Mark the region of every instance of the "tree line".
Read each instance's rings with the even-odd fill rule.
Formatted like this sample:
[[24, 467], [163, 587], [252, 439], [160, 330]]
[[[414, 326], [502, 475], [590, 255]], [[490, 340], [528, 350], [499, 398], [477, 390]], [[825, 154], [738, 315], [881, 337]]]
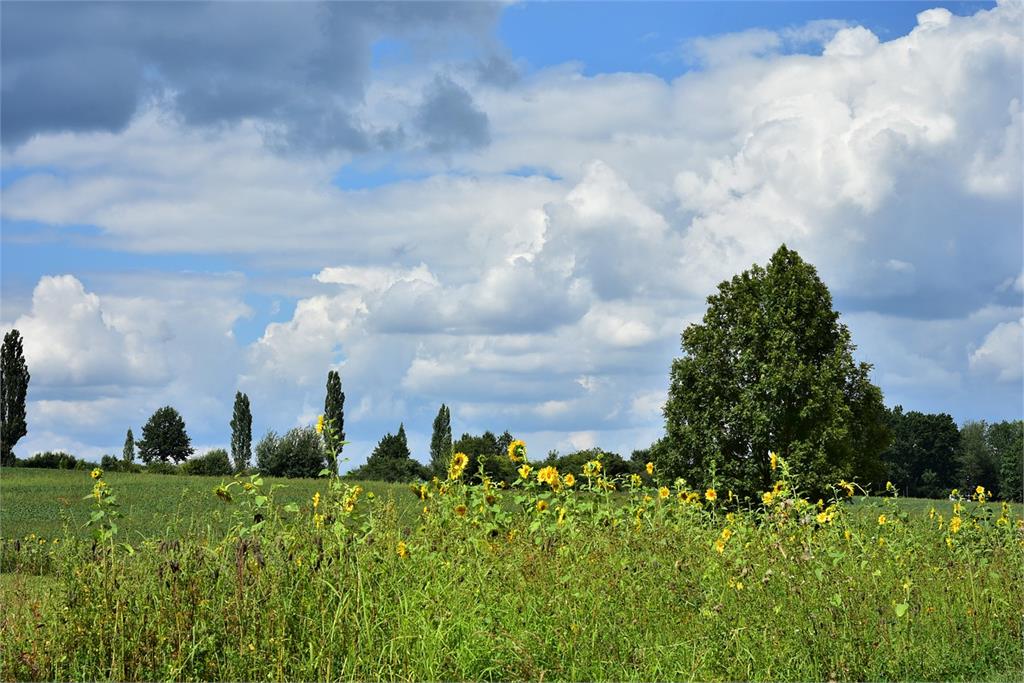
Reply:
[[[650, 461], [663, 478], [684, 478], [690, 486], [730, 491], [740, 499], [756, 500], [759, 492], [771, 488], [776, 474], [768, 457], [769, 450], [782, 454], [807, 494], [824, 497], [840, 480], [879, 490], [890, 482], [906, 496], [943, 497], [953, 488], [981, 486], [1000, 498], [1021, 500], [1024, 475], [1024, 421], [968, 422], [958, 427], [951, 416], [885, 407], [881, 390], [870, 381], [871, 364], [854, 361], [851, 334], [832, 307], [831, 294], [812, 266], [783, 244], [764, 267], [757, 264], [718, 286], [700, 323], [689, 325], [682, 333], [682, 356], [671, 362], [668, 400], [664, 407], [665, 435], [647, 448], [634, 451], [628, 460], [599, 448], [568, 454], [549, 453], [543, 464], [570, 471], [589, 459], [600, 458], [607, 472], [645, 475]], [[271, 430], [253, 447], [249, 397], [237, 391], [231, 423], [231, 453], [219, 448], [195, 459], [182, 417], [169, 405], [155, 411], [137, 444], [129, 428], [121, 460], [105, 455], [104, 466], [133, 469], [135, 447], [150, 470], [170, 471], [178, 463], [193, 474], [230, 474], [249, 470], [254, 452], [256, 470], [272, 476], [313, 477], [325, 468], [335, 473], [344, 444], [344, 396], [338, 371], [328, 373], [323, 415], [316, 427], [298, 427], [280, 435]], [[345, 475], [367, 480], [408, 481], [445, 476], [453, 453], [466, 454], [470, 476], [484, 476], [495, 481], [512, 481], [517, 471], [505, 452], [513, 440], [511, 433], [452, 436], [450, 408], [442, 403], [434, 422], [427, 465], [412, 457], [403, 424], [381, 438], [364, 464]], [[26, 432], [25, 399], [29, 378], [17, 329], [4, 338], [0, 406], [3, 465], [14, 464], [13, 446]], [[22, 462], [28, 466], [68, 466], [74, 459], [66, 454], [44, 453]]]

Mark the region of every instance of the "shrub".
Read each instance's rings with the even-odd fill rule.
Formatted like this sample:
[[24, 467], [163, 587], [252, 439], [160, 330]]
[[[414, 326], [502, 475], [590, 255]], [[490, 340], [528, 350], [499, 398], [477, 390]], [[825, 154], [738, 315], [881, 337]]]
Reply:
[[256, 446], [257, 469], [264, 475], [296, 478], [297, 477], [315, 478], [326, 465], [325, 451], [320, 436], [313, 427], [291, 429], [282, 438], [270, 430]]
[[144, 470], [148, 473], [157, 474], [176, 475], [181, 473], [180, 467], [171, 463], [162, 461], [155, 461], [148, 464]]
[[214, 449], [199, 457], [188, 460], [181, 465], [181, 472], [188, 475], [207, 476], [222, 476], [231, 475], [233, 471], [227, 451], [223, 449]]

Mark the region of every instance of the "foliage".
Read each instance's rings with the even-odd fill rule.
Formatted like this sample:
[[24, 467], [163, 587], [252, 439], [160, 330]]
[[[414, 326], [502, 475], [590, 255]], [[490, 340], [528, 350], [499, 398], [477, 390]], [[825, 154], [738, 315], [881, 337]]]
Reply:
[[231, 457], [234, 464], [234, 472], [241, 472], [249, 466], [252, 454], [252, 417], [248, 395], [241, 392], [236, 392], [232, 418], [230, 422], [231, 432]]
[[334, 370], [328, 372], [324, 410], [324, 420], [330, 426], [336, 445], [331, 445], [330, 449], [337, 449], [332, 453], [328, 453], [328, 467], [335, 475], [338, 471], [337, 459], [341, 454], [345, 443], [344, 418], [344, 409], [345, 395], [342, 391], [340, 374]]
[[256, 446], [257, 468], [262, 475], [292, 478], [301, 477], [316, 477], [326, 464], [327, 458], [320, 436], [313, 427], [302, 427], [289, 430], [283, 437], [270, 430]]
[[873, 484], [882, 489], [889, 480], [905, 495], [917, 497], [942, 497], [956, 484], [957, 453], [960, 447], [960, 432], [952, 417], [947, 414], [926, 414], [916, 411], [904, 412], [901, 405], [887, 411], [887, 423], [893, 440], [881, 456], [884, 468], [884, 476], [878, 478]]
[[18, 329], [13, 329], [5, 335], [0, 353], [0, 465], [7, 466], [15, 465], [16, 459], [12, 447], [27, 433], [26, 412], [26, 397], [30, 376], [24, 356], [22, 339]]
[[[509, 483], [516, 479], [516, 465], [511, 462], [507, 456], [507, 444], [503, 447], [502, 440], [489, 431], [485, 431], [482, 435], [477, 436], [465, 433], [453, 445], [451, 450], [455, 453], [465, 453], [468, 458], [466, 470], [471, 480], [479, 481], [479, 474], [482, 469], [485, 476], [494, 481]], [[443, 471], [447, 472], [447, 463]]]
[[832, 308], [831, 295], [813, 267], [783, 245], [764, 268], [757, 265], [719, 285], [718, 293], [708, 297], [708, 309], [701, 324], [690, 325], [682, 334], [683, 357], [673, 360], [668, 400], [664, 409], [670, 447], [656, 463], [665, 474], [685, 477], [702, 486], [717, 483], [746, 497], [771, 484], [772, 475], [765, 462], [770, 448], [784, 455], [812, 493], [823, 493], [830, 482], [843, 478], [875, 478], [879, 454], [887, 444], [881, 391], [868, 380], [870, 365], [853, 361], [850, 333]]
[[378, 498], [332, 476], [300, 504], [280, 499], [285, 490], [256, 477], [237, 478], [205, 496], [223, 507], [228, 524], [138, 540], [102, 543], [63, 537], [59, 543], [2, 542], [1, 564], [48, 574], [53, 590], [29, 593], [0, 585], [0, 597], [9, 613], [0, 650], [0, 670], [14, 680], [381, 680], [1017, 680], [1024, 647], [1020, 614], [1024, 607], [1024, 522], [1011, 516], [1008, 507], [957, 497], [911, 517], [896, 494], [850, 506], [844, 484], [817, 505], [806, 497], [784, 458], [769, 461], [776, 482], [751, 508], [734, 508], [723, 494], [663, 480], [656, 469], [650, 486], [630, 476], [611, 479], [591, 464], [589, 473], [528, 469], [508, 489], [456, 479], [412, 486], [410, 513], [400, 514], [394, 500]]
[[235, 473], [226, 449], [212, 449], [203, 455], [186, 461], [181, 467], [183, 474], [203, 476], [226, 476]]
[[960, 430], [960, 447], [957, 456], [959, 467], [958, 475], [961, 486], [965, 489], [979, 485], [999, 495], [999, 477], [1000, 465], [997, 455], [988, 438], [989, 426], [983, 421], [967, 421]]
[[442, 404], [433, 423], [430, 451], [431, 457], [430, 468], [434, 476], [443, 477], [447, 471], [448, 464], [453, 452], [450, 410], [446, 405]]
[[406, 482], [429, 478], [430, 474], [427, 468], [411, 457], [403, 424], [402, 423], [396, 435], [387, 434], [378, 443], [364, 465], [348, 473], [347, 478], [373, 481]]
[[176, 463], [183, 462], [194, 453], [182, 416], [172, 406], [165, 406], [155, 411], [143, 428], [143, 438], [138, 443], [140, 457], [147, 465], [157, 460], [165, 462], [172, 461]]
[[135, 456], [135, 445], [134, 436], [131, 428], [129, 427], [127, 431], [122, 454], [122, 462], [126, 465], [134, 464]]
[[998, 465], [998, 494], [1002, 499], [1020, 501], [1024, 495], [1024, 420], [1005, 421], [990, 425], [987, 431], [987, 439], [991, 448], [995, 454]]
[[633, 466], [616, 453], [605, 451], [598, 447], [585, 449], [564, 455], [550, 454], [539, 466], [554, 466], [560, 471], [571, 471], [576, 472], [581, 471], [585, 463], [592, 461], [598, 461], [602, 463], [602, 469], [607, 477], [617, 477], [629, 474], [634, 472], [639, 473], [643, 465], [638, 468]]
[[60, 469], [65, 470], [72, 470], [76, 468], [77, 460], [74, 456], [62, 451], [47, 451], [45, 452], [37, 453], [31, 457], [18, 462], [18, 466], [29, 468]]

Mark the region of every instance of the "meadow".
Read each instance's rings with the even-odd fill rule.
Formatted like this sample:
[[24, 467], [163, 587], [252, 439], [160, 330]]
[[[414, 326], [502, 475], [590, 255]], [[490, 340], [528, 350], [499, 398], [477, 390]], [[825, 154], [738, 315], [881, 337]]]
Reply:
[[652, 476], [605, 479], [596, 460], [577, 473], [530, 467], [514, 449], [521, 477], [507, 489], [488, 482], [470, 485], [456, 455], [447, 478], [414, 486], [359, 484], [335, 478], [281, 482], [255, 477], [228, 479], [4, 470], [0, 482], [3, 529], [0, 642], [3, 679], [232, 680], [281, 679], [510, 680], [1020, 680], [1024, 675], [1024, 525], [1019, 508], [985, 501], [985, 492], [970, 491], [946, 501], [905, 501], [893, 495], [857, 497], [853, 486], [839, 481], [828, 499], [807, 501], [780, 459], [777, 484], [755, 505], [739, 505], [724, 491], [690, 489], [685, 483]]

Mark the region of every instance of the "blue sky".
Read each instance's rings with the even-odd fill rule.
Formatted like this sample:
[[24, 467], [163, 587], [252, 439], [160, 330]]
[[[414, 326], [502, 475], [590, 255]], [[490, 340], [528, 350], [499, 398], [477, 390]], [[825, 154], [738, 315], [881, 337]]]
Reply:
[[0, 327], [21, 329], [32, 374], [28, 433], [15, 452], [62, 448], [90, 457], [118, 451], [128, 426], [138, 431], [153, 409], [170, 402], [181, 410], [199, 449], [226, 445], [234, 390], [250, 393], [256, 433], [307, 424], [319, 413], [328, 369], [343, 373], [351, 464], [361, 463], [379, 437], [404, 422], [416, 455], [425, 460], [431, 420], [442, 400], [452, 406], [455, 432], [511, 429], [540, 452], [598, 446], [628, 454], [659, 436], [668, 369], [684, 325], [697, 321], [717, 282], [766, 258], [784, 241], [817, 266], [889, 404], [972, 419], [1014, 419], [1022, 416], [1021, 10], [1019, 4], [882, 2], [616, 3], [525, 3], [511, 4], [168, 4], [4, 4], [2, 72]]

